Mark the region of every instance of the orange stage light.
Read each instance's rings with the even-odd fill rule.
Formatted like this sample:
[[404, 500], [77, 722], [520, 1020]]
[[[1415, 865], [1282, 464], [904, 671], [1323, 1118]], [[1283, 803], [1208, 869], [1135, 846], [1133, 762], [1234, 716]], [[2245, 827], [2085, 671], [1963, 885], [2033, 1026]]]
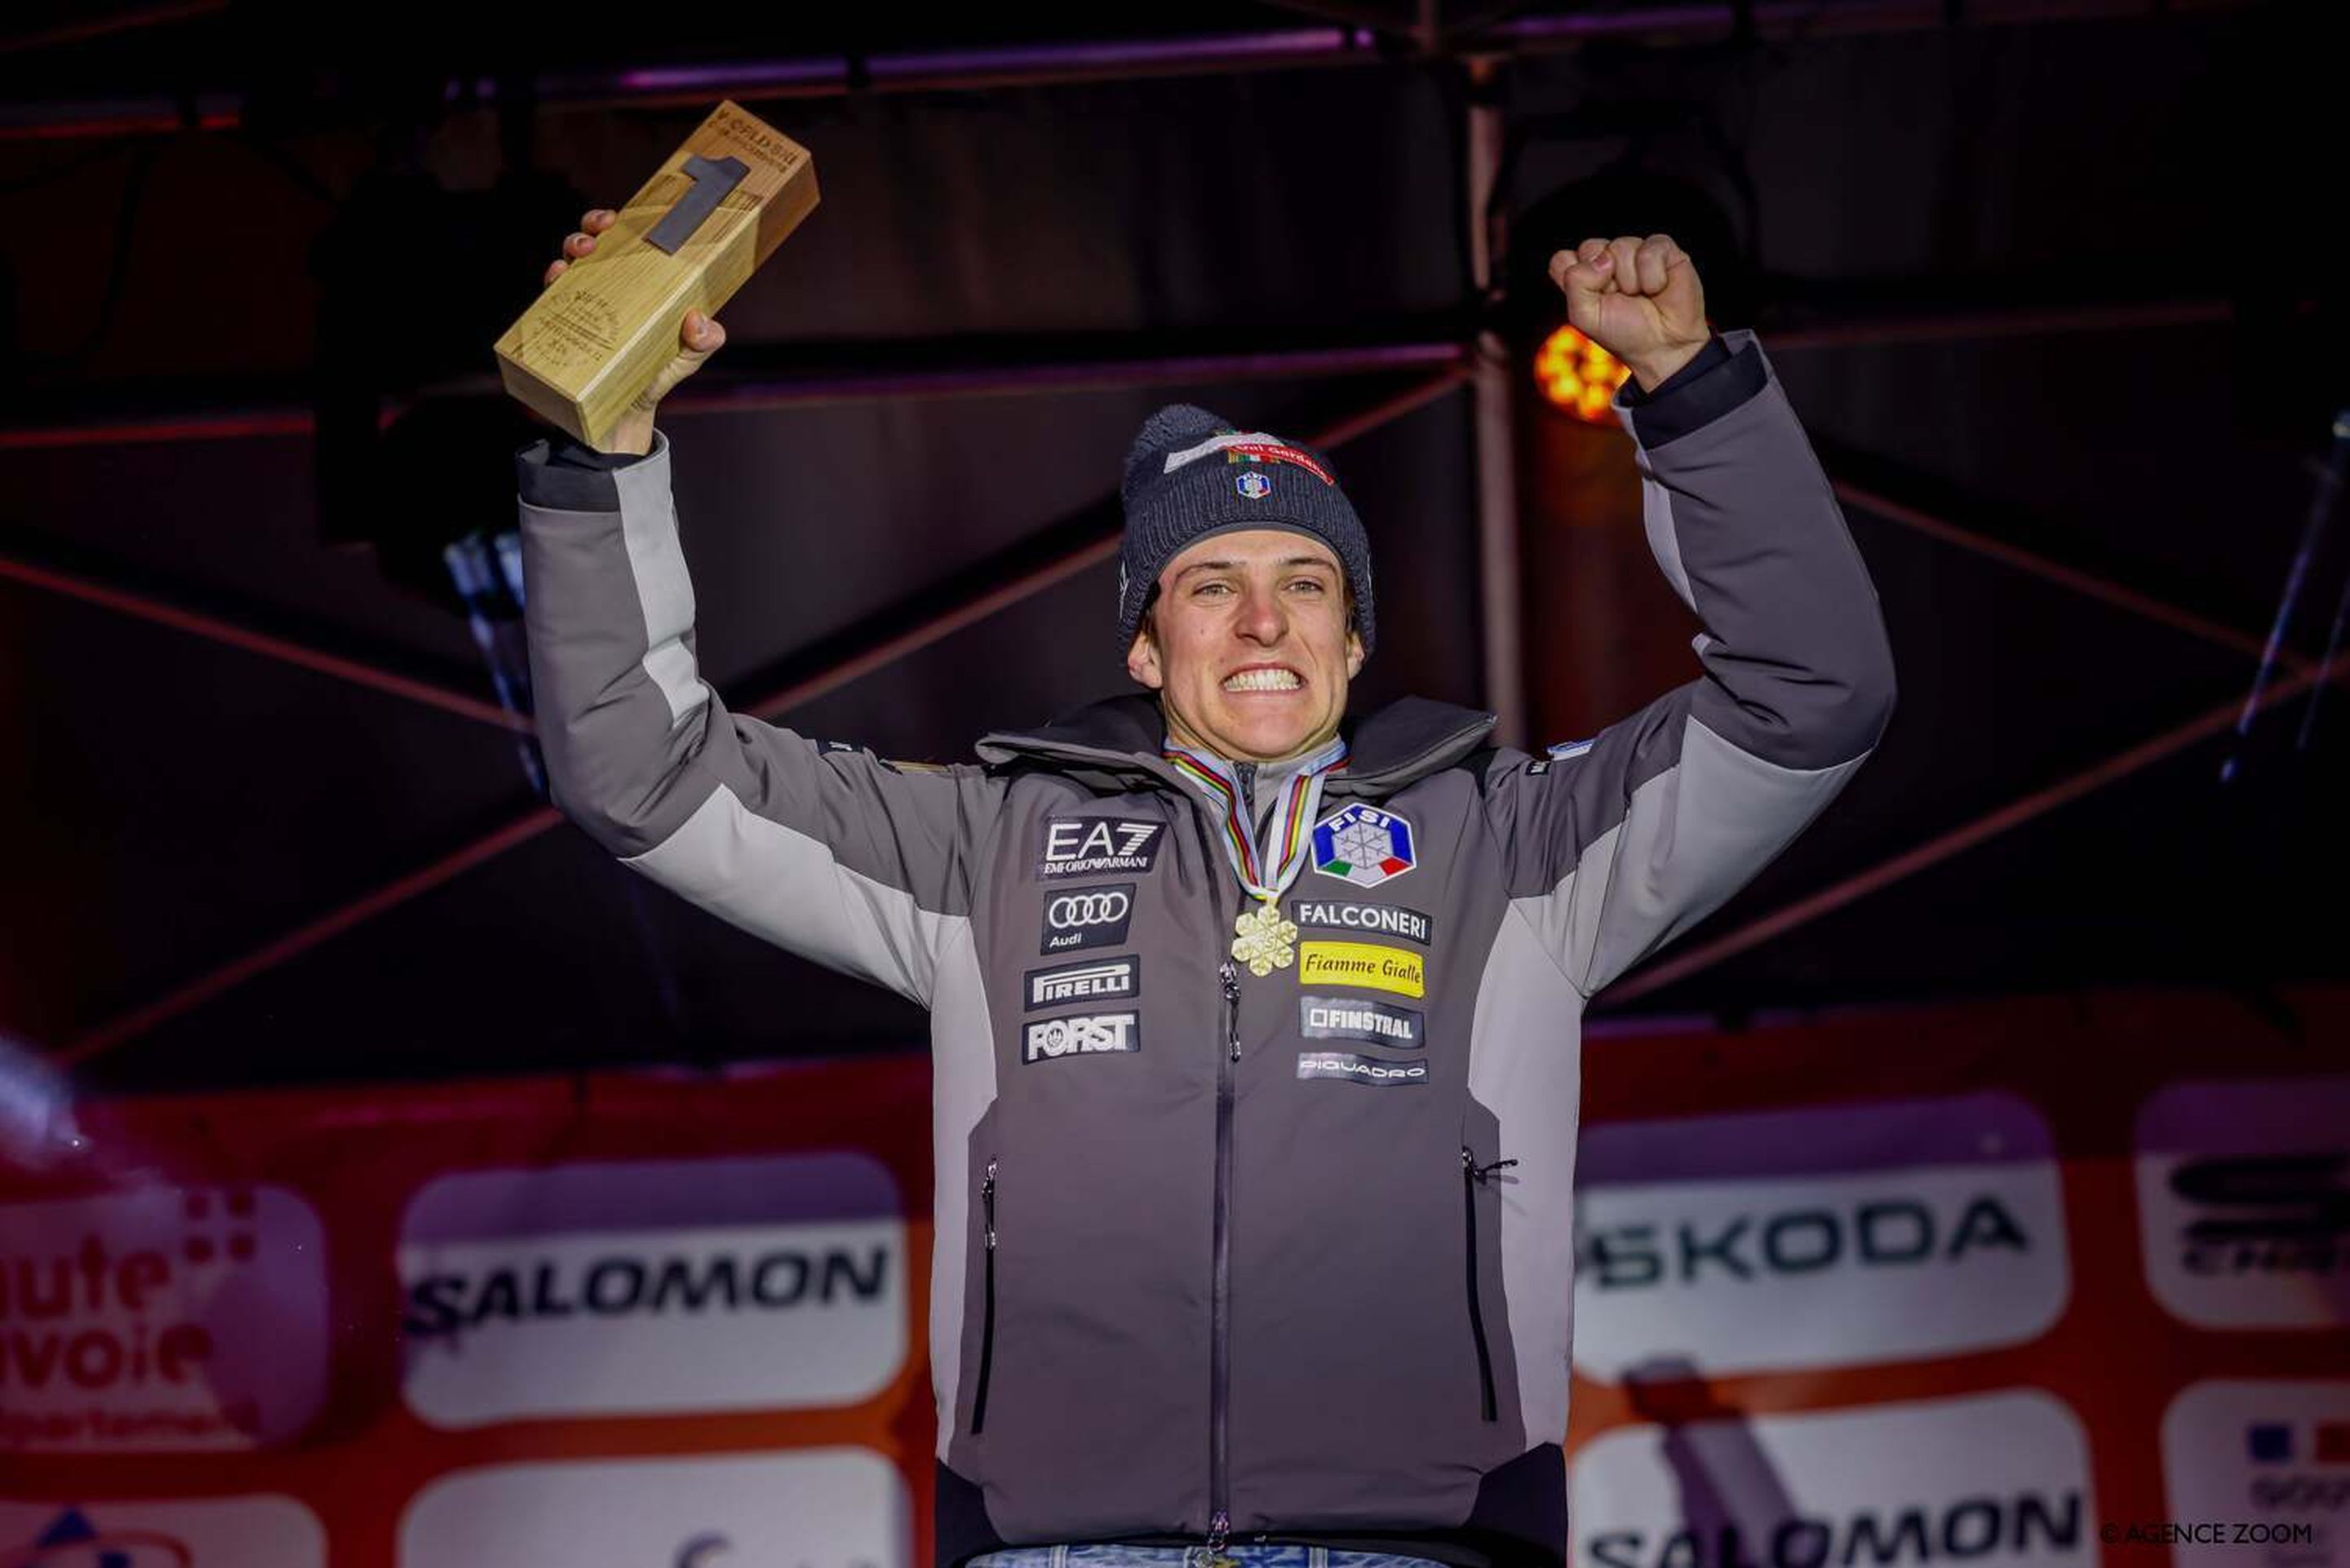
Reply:
[[1536, 379], [1550, 402], [1586, 421], [1600, 424], [1615, 423], [1610, 406], [1617, 390], [1629, 375], [1628, 368], [1574, 327], [1563, 324], [1543, 342], [1533, 362]]

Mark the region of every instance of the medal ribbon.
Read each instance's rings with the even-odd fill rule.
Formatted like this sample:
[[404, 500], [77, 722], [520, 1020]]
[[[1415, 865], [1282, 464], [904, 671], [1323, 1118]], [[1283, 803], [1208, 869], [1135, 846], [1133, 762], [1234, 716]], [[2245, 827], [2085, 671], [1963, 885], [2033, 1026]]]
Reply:
[[1226, 851], [1245, 890], [1265, 903], [1274, 902], [1302, 868], [1326, 774], [1345, 767], [1348, 750], [1343, 738], [1334, 738], [1327, 747], [1309, 757], [1289, 782], [1270, 826], [1275, 856], [1269, 877], [1265, 874], [1253, 826], [1247, 816], [1235, 770], [1224, 760], [1170, 746], [1163, 753], [1175, 767], [1202, 786], [1223, 806]]

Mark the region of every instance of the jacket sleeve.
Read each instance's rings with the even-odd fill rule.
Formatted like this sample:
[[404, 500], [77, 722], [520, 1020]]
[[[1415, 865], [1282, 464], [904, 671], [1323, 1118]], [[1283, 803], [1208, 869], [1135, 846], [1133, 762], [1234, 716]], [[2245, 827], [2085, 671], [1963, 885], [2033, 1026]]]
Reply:
[[1876, 592], [1819, 465], [1759, 342], [1742, 330], [1723, 335], [1698, 364], [1644, 398], [1630, 382], [1615, 405], [1635, 441], [1648, 542], [1669, 585], [1704, 627], [1693, 642], [1704, 672], [1585, 742], [1550, 748], [1547, 755], [1497, 752], [1484, 773], [1487, 809], [1501, 845], [1512, 902], [1586, 999], [1724, 902], [1783, 850], [1835, 796], [1876, 747], [1895, 707], [1895, 675]]
[[1002, 784], [976, 766], [901, 768], [860, 749], [816, 741], [726, 709], [695, 667], [694, 604], [671, 490], [669, 438], [657, 430], [652, 452], [633, 462], [591, 452], [567, 441], [536, 442], [515, 454], [525, 581], [525, 612], [539, 734], [556, 806], [623, 863], [730, 922], [811, 960], [875, 981], [927, 1005], [941, 946], [971, 912], [975, 850], [1000, 804]]

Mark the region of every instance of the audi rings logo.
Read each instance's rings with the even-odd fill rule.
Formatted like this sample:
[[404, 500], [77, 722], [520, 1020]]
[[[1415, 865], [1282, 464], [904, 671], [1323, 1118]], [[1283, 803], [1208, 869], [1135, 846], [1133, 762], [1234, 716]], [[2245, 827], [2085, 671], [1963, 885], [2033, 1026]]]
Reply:
[[1047, 910], [1048, 924], [1055, 930], [1067, 930], [1077, 927], [1097, 925], [1125, 919], [1130, 912], [1131, 895], [1123, 890], [1110, 890], [1076, 895], [1065, 895], [1052, 900]]
[[1055, 954], [1090, 948], [1120, 945], [1127, 941], [1136, 883], [1123, 883], [1053, 892], [1045, 903], [1040, 953]]

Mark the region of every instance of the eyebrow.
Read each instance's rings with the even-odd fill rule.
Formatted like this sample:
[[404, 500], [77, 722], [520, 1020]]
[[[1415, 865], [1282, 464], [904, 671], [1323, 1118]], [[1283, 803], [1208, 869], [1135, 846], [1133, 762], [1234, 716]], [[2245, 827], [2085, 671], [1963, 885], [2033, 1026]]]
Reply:
[[[1204, 570], [1231, 570], [1244, 564], [1236, 560], [1211, 560], [1194, 563], [1177, 574], [1176, 581], [1180, 582], [1192, 573]], [[1276, 564], [1284, 567], [1308, 566], [1324, 568], [1335, 573], [1338, 568], [1321, 556], [1301, 556], [1286, 557]]]

